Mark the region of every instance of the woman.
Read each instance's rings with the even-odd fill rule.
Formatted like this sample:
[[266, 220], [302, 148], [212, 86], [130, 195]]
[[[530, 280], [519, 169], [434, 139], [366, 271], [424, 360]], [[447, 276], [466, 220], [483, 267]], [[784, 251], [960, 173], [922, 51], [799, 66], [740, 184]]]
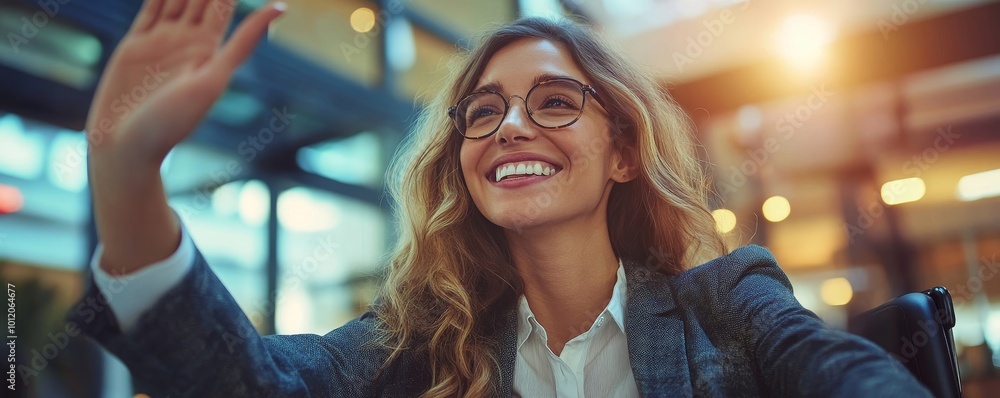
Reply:
[[[453, 75], [454, 83], [429, 105], [392, 173], [402, 226], [385, 287], [371, 311], [326, 335], [259, 336], [209, 269], [166, 204], [157, 168], [168, 151], [194, 128], [283, 6], [265, 7], [249, 16], [223, 48], [216, 50], [229, 17], [218, 18], [207, 0], [148, 0], [112, 58], [99, 88], [88, 120], [95, 213], [103, 247], [95, 255], [95, 285], [83, 301], [108, 299], [112, 311], [75, 312], [71, 318], [129, 366], [142, 389], [177, 396], [719, 396], [928, 395], [896, 361], [866, 341], [830, 330], [794, 300], [787, 279], [764, 248], [749, 246], [727, 254], [705, 203], [705, 184], [684, 115], [650, 79], [578, 25], [525, 19], [494, 31]], [[141, 83], [150, 65], [161, 66], [168, 79], [132, 110], [118, 118], [112, 112], [114, 100]]]

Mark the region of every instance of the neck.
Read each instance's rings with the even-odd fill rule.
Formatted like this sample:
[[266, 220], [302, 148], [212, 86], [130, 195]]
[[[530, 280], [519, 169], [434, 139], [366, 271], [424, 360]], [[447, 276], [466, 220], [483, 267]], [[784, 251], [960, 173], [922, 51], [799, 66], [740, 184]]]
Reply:
[[582, 221], [552, 227], [544, 227], [516, 232], [507, 230], [505, 234], [510, 248], [514, 265], [524, 284], [524, 294], [536, 319], [546, 330], [549, 347], [557, 356], [570, 339], [586, 331], [609, 303], [617, 276], [618, 260], [613, 251], [604, 216], [598, 220]]

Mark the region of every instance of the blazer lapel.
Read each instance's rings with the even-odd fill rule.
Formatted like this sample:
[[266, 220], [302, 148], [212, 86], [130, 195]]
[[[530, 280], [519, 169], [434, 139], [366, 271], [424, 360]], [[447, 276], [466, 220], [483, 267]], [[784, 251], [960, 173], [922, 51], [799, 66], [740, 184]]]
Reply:
[[[654, 397], [658, 396], [689, 397], [693, 395], [685, 347], [684, 324], [674, 300], [671, 283], [674, 278], [627, 259], [622, 262], [626, 270], [627, 296], [626, 332], [631, 365], [641, 396]], [[498, 332], [499, 336], [498, 358], [500, 366], [498, 385], [499, 397], [512, 397], [517, 338], [517, 305], [511, 305], [499, 315], [504, 319]]]
[[641, 396], [658, 396], [691, 397], [692, 390], [685, 346], [684, 323], [673, 296], [672, 287], [673, 278], [644, 265], [630, 260], [625, 260], [623, 264], [625, 268], [628, 287], [626, 324], [625, 328], [628, 342], [631, 365]]
[[500, 367], [500, 379], [493, 381], [498, 384], [499, 397], [510, 397], [513, 393], [514, 370], [516, 362], [517, 348], [517, 306], [516, 305], [510, 305], [499, 315], [503, 317], [502, 328], [498, 331], [499, 337], [499, 345], [498, 359]]

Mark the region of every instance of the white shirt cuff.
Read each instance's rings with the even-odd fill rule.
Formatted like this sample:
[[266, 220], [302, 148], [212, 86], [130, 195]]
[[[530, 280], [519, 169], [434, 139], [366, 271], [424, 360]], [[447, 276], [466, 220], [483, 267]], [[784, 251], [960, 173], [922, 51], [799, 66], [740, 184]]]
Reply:
[[177, 250], [169, 257], [131, 274], [119, 276], [109, 274], [98, 266], [103, 253], [103, 244], [98, 244], [91, 262], [91, 266], [96, 286], [108, 301], [111, 310], [117, 319], [122, 332], [126, 332], [137, 323], [142, 314], [154, 306], [158, 300], [181, 281], [193, 267], [196, 255], [194, 245], [182, 222], [181, 225], [181, 241]]

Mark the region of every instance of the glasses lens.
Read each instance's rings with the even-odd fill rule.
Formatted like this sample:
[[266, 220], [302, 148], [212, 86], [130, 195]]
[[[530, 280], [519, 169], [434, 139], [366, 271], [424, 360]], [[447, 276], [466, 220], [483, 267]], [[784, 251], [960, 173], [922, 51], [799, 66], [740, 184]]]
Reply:
[[555, 80], [541, 84], [531, 91], [527, 99], [528, 106], [531, 111], [531, 115], [535, 122], [545, 127], [559, 127], [567, 125], [575, 121], [583, 111], [584, 95], [581, 85], [570, 81]]
[[477, 137], [484, 136], [492, 132], [501, 123], [505, 109], [504, 99], [499, 94], [493, 93], [475, 93], [462, 100], [458, 105], [456, 111], [456, 122], [459, 132], [465, 136], [470, 137]]

